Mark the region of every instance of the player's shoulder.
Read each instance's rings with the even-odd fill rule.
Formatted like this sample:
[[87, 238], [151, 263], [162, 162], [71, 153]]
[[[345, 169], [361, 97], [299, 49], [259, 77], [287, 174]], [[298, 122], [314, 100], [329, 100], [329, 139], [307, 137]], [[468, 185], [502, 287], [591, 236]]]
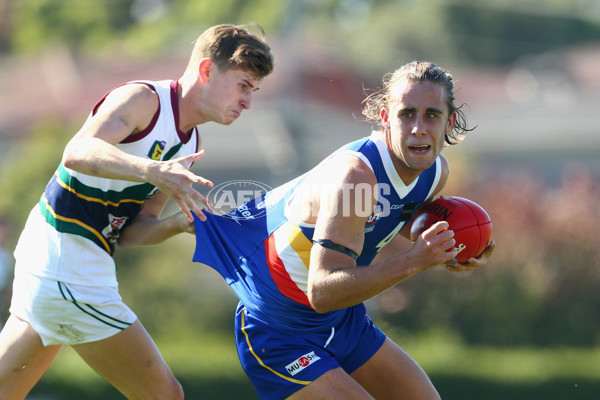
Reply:
[[440, 154], [438, 157], [439, 163], [441, 170], [442, 177], [446, 177], [449, 175], [450, 169], [449, 163], [447, 159], [444, 155]]
[[158, 96], [151, 86], [141, 83], [128, 83], [117, 87], [112, 90], [98, 103], [94, 109], [92, 118], [98, 118], [104, 115], [108, 115], [112, 118], [117, 118], [131, 128], [131, 132], [134, 132], [145, 129], [151, 122], [160, 108]]
[[334, 182], [342, 182], [346, 183], [351, 182], [358, 183], [362, 182], [367, 183], [376, 183], [376, 178], [374, 173], [370, 166], [361, 158], [350, 152], [339, 152], [332, 155], [323, 160], [316, 168], [316, 174], [325, 177]]
[[147, 84], [140, 82], [131, 82], [118, 87], [111, 92], [107, 98], [112, 97], [117, 100], [119, 99], [135, 103], [139, 103], [146, 106], [149, 103], [157, 103], [158, 99], [158, 95], [153, 87]]
[[142, 127], [148, 123], [158, 109], [159, 105], [159, 100], [157, 94], [152, 87], [142, 83], [128, 83], [117, 87], [110, 91], [99, 105], [96, 114], [109, 113], [117, 112], [122, 117], [131, 116], [127, 118], [137, 120], [135, 126]]

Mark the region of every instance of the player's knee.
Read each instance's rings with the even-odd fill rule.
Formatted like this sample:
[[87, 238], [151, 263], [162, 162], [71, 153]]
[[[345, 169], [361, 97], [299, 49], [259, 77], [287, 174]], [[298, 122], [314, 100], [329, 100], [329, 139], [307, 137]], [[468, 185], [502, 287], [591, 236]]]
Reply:
[[[169, 387], [165, 389], [164, 397], [159, 397], [160, 399], [179, 400], [184, 400], [184, 392], [182, 386], [179, 381], [175, 378], [173, 378], [170, 383]], [[159, 399], [157, 396], [157, 400]]]
[[183, 400], [183, 387], [181, 387], [181, 383], [177, 382], [179, 381], [174, 381], [176, 382], [176, 386], [173, 395], [173, 399], [178, 400]]
[[128, 398], [142, 399], [161, 400], [184, 400], [184, 394], [183, 389], [179, 381], [173, 376], [172, 379], [165, 383], [157, 387], [156, 386], [152, 388], [148, 387], [144, 387], [140, 392], [133, 395], [127, 395]]
[[429, 384], [425, 385], [422, 387], [420, 392], [415, 398], [423, 399], [436, 400], [441, 400], [441, 397], [436, 389], [430, 381]]

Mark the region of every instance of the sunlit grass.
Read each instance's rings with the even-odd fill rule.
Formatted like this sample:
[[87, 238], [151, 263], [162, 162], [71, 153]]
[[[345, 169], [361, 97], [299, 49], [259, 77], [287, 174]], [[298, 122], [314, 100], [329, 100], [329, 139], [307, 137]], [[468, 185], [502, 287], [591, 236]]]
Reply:
[[431, 375], [459, 376], [492, 381], [511, 383], [538, 383], [558, 379], [600, 379], [600, 348], [549, 348], [545, 349], [527, 348], [500, 348], [480, 346], [467, 346], [453, 335], [437, 331], [425, 334], [417, 335], [402, 347]]
[[[434, 332], [415, 336], [410, 339], [396, 338], [407, 352], [431, 375], [464, 377], [509, 383], [540, 383], [557, 379], [573, 379], [573, 383], [577, 384], [577, 379], [600, 380], [600, 348], [586, 349], [562, 348], [551, 349], [475, 347], [465, 345], [453, 335], [441, 332]], [[159, 347], [176, 376], [197, 376], [205, 379], [216, 378], [246, 379], [238, 360], [232, 334], [199, 333], [193, 336], [185, 335], [185, 338], [166, 338], [157, 340]], [[63, 381], [77, 381], [82, 385], [103, 384], [102, 380], [77, 355], [72, 349], [64, 347], [44, 378]]]

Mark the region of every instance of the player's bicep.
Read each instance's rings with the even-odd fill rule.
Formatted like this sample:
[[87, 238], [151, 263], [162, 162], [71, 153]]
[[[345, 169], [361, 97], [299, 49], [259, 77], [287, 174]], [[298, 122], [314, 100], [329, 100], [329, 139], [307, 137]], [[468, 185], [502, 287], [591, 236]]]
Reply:
[[320, 191], [319, 202], [319, 211], [312, 240], [325, 240], [326, 242], [315, 245], [317, 251], [324, 252], [323, 256], [332, 255], [337, 259], [338, 253], [344, 255], [360, 255], [364, 244], [364, 226], [368, 216], [372, 213], [377, 201], [374, 189], [376, 181], [372, 172], [363, 162], [357, 159], [342, 160], [341, 165], [335, 165], [327, 166], [330, 171], [338, 169], [341, 173], [332, 172], [331, 181], [337, 183], [323, 186], [329, 188]]
[[313, 237], [313, 243], [316, 243], [318, 250], [334, 251], [338, 253], [359, 254], [362, 250], [364, 238], [364, 219], [347, 213], [352, 206], [351, 201], [343, 199], [332, 193], [332, 197], [324, 198], [321, 199], [321, 208], [317, 220]]
[[118, 88], [109, 93], [94, 114], [90, 116], [80, 131], [75, 136], [74, 140], [89, 138], [99, 138], [111, 144], [119, 143], [132, 134], [149, 126], [158, 108], [158, 98], [155, 92], [145, 85], [125, 85]]

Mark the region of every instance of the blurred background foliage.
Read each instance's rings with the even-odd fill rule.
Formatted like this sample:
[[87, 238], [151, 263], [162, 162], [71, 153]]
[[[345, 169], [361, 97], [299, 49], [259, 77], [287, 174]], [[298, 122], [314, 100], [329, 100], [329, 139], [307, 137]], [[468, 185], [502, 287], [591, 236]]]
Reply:
[[[479, 68], [500, 69], [552, 50], [600, 42], [600, 3], [594, 0], [511, 1], [441, 0], [230, 0], [210, 1], [155, 0], [0, 0], [0, 56], [5, 63], [9, 59], [34, 60], [60, 43], [79, 61], [119, 60], [122, 55], [152, 64], [189, 52], [191, 39], [212, 24], [259, 22], [270, 38], [316, 44], [332, 55], [340, 55], [363, 74], [377, 77], [397, 66], [398, 60], [425, 59], [444, 60], [442, 64], [475, 70]], [[498, 358], [500, 353], [468, 353], [478, 348], [495, 349], [597, 348], [600, 343], [600, 259], [599, 250], [600, 190], [597, 164], [567, 163], [554, 170], [550, 180], [541, 166], [482, 174], [487, 159], [451, 150], [448, 155], [454, 168], [447, 194], [467, 197], [483, 205], [491, 215], [498, 250], [487, 268], [470, 273], [454, 274], [438, 269], [414, 276], [367, 303], [372, 316], [384, 330], [408, 348], [427, 334], [460, 346], [454, 361], [464, 356]], [[216, 272], [191, 262], [193, 237], [180, 235], [158, 246], [118, 250], [116, 254], [121, 293], [153, 336], [168, 349], [172, 342], [195, 343], [194, 352], [203, 353], [206, 347], [227, 348], [216, 337], [230, 341], [229, 357], [236, 357], [231, 333], [236, 299]], [[8, 217], [14, 229], [6, 248], [13, 248], [26, 218], [58, 164], [65, 144], [81, 125], [84, 114], [41, 118], [6, 149], [0, 164], [0, 181], [4, 190], [0, 200], [0, 214]], [[544, 386], [514, 386], [514, 392], [489, 385], [480, 377], [463, 377], [462, 383], [473, 388], [481, 387], [481, 397], [453, 393], [452, 359], [442, 369], [427, 363], [427, 345], [414, 347], [447, 390], [448, 398], [491, 398], [491, 389], [507, 398], [540, 398], [532, 393]], [[599, 380], [600, 374], [593, 377], [565, 378], [564, 385], [554, 385], [546, 398], [596, 398], [567, 391], [576, 382]], [[179, 373], [187, 383], [202, 379], [182, 367]], [[226, 378], [221, 384], [243, 393], [249, 388], [246, 381], [237, 389]], [[48, 390], [64, 378], [59, 376], [41, 383]], [[302, 171], [293, 170], [276, 183]], [[35, 76], [22, 85], [36, 85]], [[554, 375], [541, 382], [557, 382]]]
[[[66, 44], [72, 50], [90, 57], [111, 56], [117, 47], [140, 57], [153, 57], [189, 44], [185, 31], [190, 30], [194, 38], [201, 28], [227, 21], [237, 23], [259, 22], [271, 37], [291, 32], [326, 43], [335, 43], [339, 51], [348, 54], [365, 67], [380, 67], [386, 72], [400, 57], [444, 59], [448, 63], [499, 65], [513, 62], [525, 54], [538, 53], [583, 42], [600, 40], [600, 6], [596, 0], [532, 0], [515, 3], [510, 0], [426, 0], [422, 1], [406, 0], [223, 0], [217, 1], [153, 0], [1, 0], [0, 49], [1, 53], [34, 54], [56, 41]], [[370, 57], [364, 57], [365, 42], [376, 47], [369, 46]]]

